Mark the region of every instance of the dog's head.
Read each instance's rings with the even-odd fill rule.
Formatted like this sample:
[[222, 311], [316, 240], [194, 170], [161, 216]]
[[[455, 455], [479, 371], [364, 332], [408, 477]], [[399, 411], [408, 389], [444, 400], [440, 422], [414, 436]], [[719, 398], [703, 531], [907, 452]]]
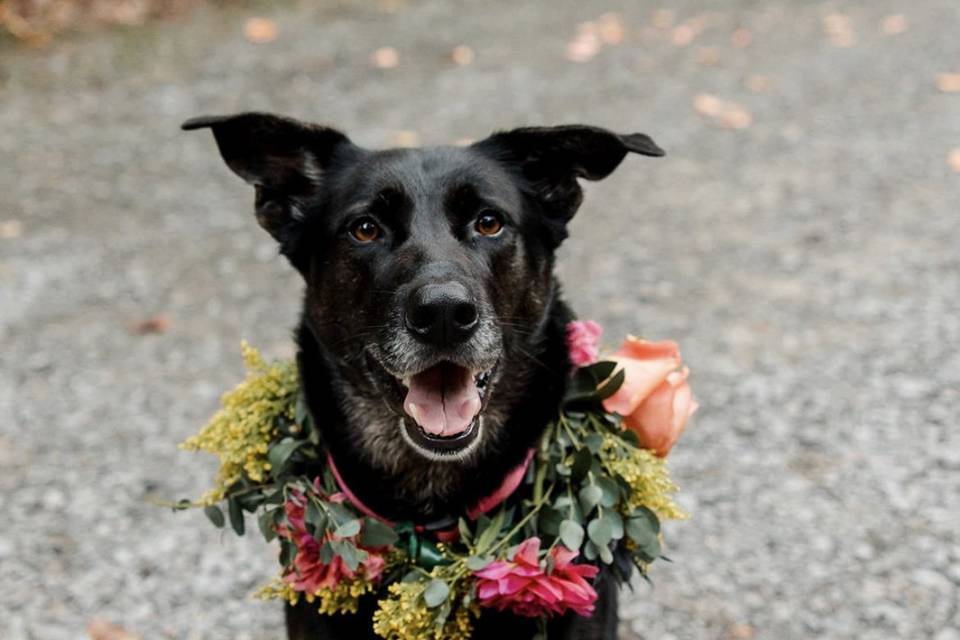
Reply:
[[211, 128], [228, 167], [256, 188], [255, 215], [307, 283], [304, 320], [348, 390], [343, 404], [371, 458], [402, 445], [431, 460], [462, 459], [480, 448], [484, 441], [495, 441], [512, 398], [506, 381], [515, 384], [529, 362], [553, 294], [553, 255], [583, 197], [577, 178], [598, 180], [613, 172], [628, 152], [657, 157], [664, 153], [646, 134], [619, 135], [600, 128], [577, 126], [518, 129], [493, 135], [470, 146], [372, 151], [360, 148], [338, 131], [271, 115], [252, 113], [233, 116], [196, 118], [185, 123], [184, 129]]

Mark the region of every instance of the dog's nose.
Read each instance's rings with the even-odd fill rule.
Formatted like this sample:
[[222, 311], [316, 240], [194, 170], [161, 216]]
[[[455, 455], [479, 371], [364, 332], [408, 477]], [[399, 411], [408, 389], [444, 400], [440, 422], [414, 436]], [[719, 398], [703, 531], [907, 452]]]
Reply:
[[461, 284], [454, 282], [430, 284], [419, 287], [408, 298], [405, 316], [406, 325], [410, 332], [419, 339], [438, 346], [456, 345], [466, 341], [475, 331], [479, 323], [479, 313], [466, 288]]

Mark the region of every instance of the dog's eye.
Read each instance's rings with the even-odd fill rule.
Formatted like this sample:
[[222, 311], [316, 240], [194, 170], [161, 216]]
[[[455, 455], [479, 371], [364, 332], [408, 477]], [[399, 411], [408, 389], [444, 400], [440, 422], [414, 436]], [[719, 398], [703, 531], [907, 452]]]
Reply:
[[478, 217], [475, 223], [475, 227], [478, 233], [485, 236], [495, 236], [503, 229], [503, 222], [501, 216], [492, 210], [488, 210], [481, 213]]
[[362, 243], [368, 243], [378, 239], [382, 233], [380, 226], [371, 218], [360, 218], [352, 224], [349, 230], [354, 239]]

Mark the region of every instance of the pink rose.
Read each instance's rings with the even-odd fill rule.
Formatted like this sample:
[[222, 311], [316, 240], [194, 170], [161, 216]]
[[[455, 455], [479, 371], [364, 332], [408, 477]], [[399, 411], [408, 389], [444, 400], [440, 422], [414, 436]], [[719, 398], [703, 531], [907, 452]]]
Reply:
[[[301, 495], [294, 495], [284, 506], [291, 527], [278, 527], [278, 535], [293, 542], [297, 547], [292, 569], [283, 578], [297, 590], [309, 593], [315, 593], [322, 588], [335, 588], [342, 579], [351, 579], [360, 571], [366, 579], [375, 580], [380, 576], [385, 566], [385, 559], [371, 548], [361, 546], [358, 541], [359, 534], [350, 538], [353, 543], [367, 552], [366, 557], [356, 571], [352, 571], [339, 556], [334, 556], [330, 563], [326, 564], [320, 560], [320, 550], [323, 543], [333, 538], [333, 534], [327, 534], [323, 541], [318, 541], [306, 530], [305, 519], [305, 498]], [[328, 499], [335, 502], [343, 501], [341, 494], [335, 494]]]
[[599, 341], [602, 335], [602, 327], [597, 323], [591, 320], [585, 321], [572, 321], [566, 325], [566, 340], [571, 361], [577, 368], [596, 363], [599, 352]]
[[659, 456], [666, 456], [685, 428], [690, 417], [698, 407], [687, 381], [689, 370], [683, 366], [677, 344], [671, 341], [649, 342], [629, 336], [620, 348], [608, 359], [617, 363], [618, 370], [624, 370], [625, 378], [623, 384], [613, 395], [603, 401], [604, 408], [608, 411], [617, 413], [624, 417], [623, 425], [636, 433], [642, 447], [652, 450]]
[[526, 540], [520, 544], [511, 561], [496, 561], [474, 573], [477, 579], [477, 595], [480, 606], [495, 608], [499, 610], [509, 609], [517, 615], [536, 617], [553, 614], [561, 615], [570, 609], [583, 617], [592, 614], [597, 595], [593, 587], [587, 580], [595, 577], [599, 569], [595, 565], [576, 564], [572, 562], [579, 553], [558, 545], [549, 550], [554, 566], [553, 572], [548, 573], [539, 561], [540, 538], [534, 537]]

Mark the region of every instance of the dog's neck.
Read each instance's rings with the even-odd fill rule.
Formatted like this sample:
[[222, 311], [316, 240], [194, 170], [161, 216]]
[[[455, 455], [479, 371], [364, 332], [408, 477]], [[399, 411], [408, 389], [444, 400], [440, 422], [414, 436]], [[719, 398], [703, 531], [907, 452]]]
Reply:
[[[337, 461], [344, 479], [358, 498], [378, 513], [393, 520], [411, 520], [418, 523], [461, 514], [466, 507], [494, 491], [508, 472], [522, 462], [527, 450], [535, 444], [546, 426], [555, 416], [565, 388], [570, 368], [564, 337], [565, 326], [571, 317], [568, 309], [558, 298], [550, 304], [541, 330], [503, 356], [507, 365], [496, 390], [498, 397], [485, 419], [501, 421], [496, 440], [492, 438], [465, 461], [429, 462], [413, 452], [397, 433], [394, 438], [382, 436], [376, 447], [365, 446], [360, 437], [362, 421], [372, 418], [365, 415], [364, 404], [352, 401], [350, 394], [355, 392], [339, 373], [328, 352], [317, 340], [305, 322], [301, 324], [297, 336], [300, 349], [298, 359], [302, 384], [309, 408], [326, 447]], [[379, 457], [371, 454], [371, 449], [383, 452]], [[379, 407], [375, 413], [383, 420]], [[393, 424], [399, 426], [399, 416]]]

